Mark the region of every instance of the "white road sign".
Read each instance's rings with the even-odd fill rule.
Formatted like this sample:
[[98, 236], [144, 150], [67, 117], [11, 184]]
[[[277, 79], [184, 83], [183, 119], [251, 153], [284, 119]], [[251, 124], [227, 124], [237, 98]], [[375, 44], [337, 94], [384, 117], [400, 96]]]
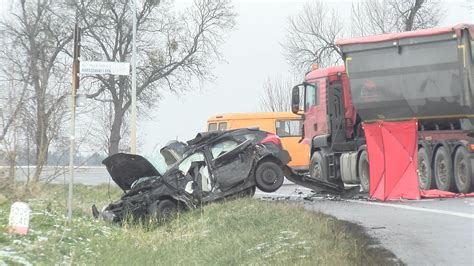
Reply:
[[97, 74], [101, 75], [105, 74], [118, 75], [129, 75], [130, 69], [130, 64], [122, 62], [110, 62], [90, 61], [80, 61], [80, 69], [79, 71], [81, 75], [97, 75]]
[[27, 235], [30, 220], [31, 210], [27, 203], [21, 202], [15, 202], [13, 205], [12, 203], [9, 219], [8, 231], [11, 233], [21, 234], [22, 235]]

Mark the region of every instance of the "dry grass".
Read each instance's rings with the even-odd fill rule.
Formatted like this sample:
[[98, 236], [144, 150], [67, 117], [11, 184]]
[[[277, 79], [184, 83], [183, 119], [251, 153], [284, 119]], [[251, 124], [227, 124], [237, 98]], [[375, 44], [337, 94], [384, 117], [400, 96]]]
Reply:
[[[28, 199], [33, 211], [30, 234], [26, 237], [12, 236], [5, 233], [0, 235], [0, 258], [8, 264], [28, 262], [36, 264], [125, 265], [234, 265], [238, 264], [305, 265], [369, 265], [396, 264], [384, 253], [369, 252], [370, 241], [365, 234], [331, 217], [318, 213], [305, 211], [302, 207], [297, 207], [282, 203], [265, 202], [253, 199], [244, 199], [221, 203], [212, 204], [202, 209], [180, 214], [177, 218], [151, 230], [134, 224], [127, 224], [122, 227], [108, 225], [92, 220], [88, 209], [93, 202], [101, 206], [108, 202], [107, 187], [103, 186], [98, 187], [76, 186], [74, 221], [72, 226], [65, 225], [65, 189], [60, 186], [46, 187], [41, 197]], [[9, 203], [0, 204], [0, 227], [5, 227]], [[116, 189], [111, 189], [111, 199], [117, 199], [121, 193]]]

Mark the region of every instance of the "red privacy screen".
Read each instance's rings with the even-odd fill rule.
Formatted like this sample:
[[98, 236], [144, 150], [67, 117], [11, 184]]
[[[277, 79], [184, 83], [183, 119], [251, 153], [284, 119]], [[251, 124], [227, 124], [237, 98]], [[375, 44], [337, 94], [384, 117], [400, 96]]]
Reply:
[[409, 121], [389, 122], [379, 121], [372, 123], [365, 123], [364, 127], [366, 138], [370, 168], [370, 186], [369, 197], [384, 201], [386, 200], [405, 199], [419, 199], [420, 195], [417, 172], [417, 123], [415, 119]]

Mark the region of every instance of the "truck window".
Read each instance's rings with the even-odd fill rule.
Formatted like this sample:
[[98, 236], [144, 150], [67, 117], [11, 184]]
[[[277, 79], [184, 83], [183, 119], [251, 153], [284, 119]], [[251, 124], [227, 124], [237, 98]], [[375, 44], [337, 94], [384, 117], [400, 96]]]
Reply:
[[309, 84], [305, 86], [305, 111], [309, 110], [310, 108], [319, 104], [319, 88], [318, 83], [314, 83], [316, 84]]
[[227, 129], [227, 122], [223, 122], [219, 123], [219, 130], [222, 131]]
[[280, 137], [284, 137], [301, 136], [302, 134], [301, 129], [302, 131], [302, 120], [277, 120], [276, 123], [276, 134]]
[[217, 129], [217, 123], [210, 123], [208, 126], [208, 131], [210, 132], [212, 131], [216, 131]]

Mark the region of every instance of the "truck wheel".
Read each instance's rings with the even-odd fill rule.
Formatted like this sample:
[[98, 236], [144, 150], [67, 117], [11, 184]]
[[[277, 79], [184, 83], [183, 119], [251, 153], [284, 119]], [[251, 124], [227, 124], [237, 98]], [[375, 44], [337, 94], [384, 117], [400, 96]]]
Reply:
[[282, 170], [280, 166], [273, 162], [268, 161], [260, 164], [257, 169], [255, 173], [255, 181], [257, 186], [261, 191], [266, 192], [273, 192], [277, 190], [282, 186], [284, 179], [284, 175]]
[[438, 189], [445, 191], [452, 191], [454, 183], [453, 178], [453, 171], [451, 158], [446, 148], [442, 146], [437, 149], [434, 165], [434, 172], [435, 182]]
[[364, 192], [369, 192], [370, 177], [369, 166], [368, 156], [366, 151], [364, 150], [361, 154], [359, 159], [358, 166], [358, 174], [360, 182], [361, 187]]
[[171, 200], [165, 199], [164, 200], [160, 200], [155, 202], [151, 204], [148, 210], [151, 219], [155, 220], [159, 222], [173, 217], [178, 211], [178, 208], [175, 202]]
[[328, 179], [327, 175], [328, 177], [327, 164], [326, 159], [320, 151], [315, 151], [317, 152], [314, 152], [311, 158], [310, 169], [310, 175], [312, 178], [327, 181]]
[[469, 155], [465, 147], [461, 146], [456, 151], [454, 161], [454, 177], [455, 183], [457, 190], [461, 193], [469, 193], [473, 185], [473, 179], [472, 181], [473, 176], [471, 164], [470, 160]]
[[432, 188], [433, 186], [432, 174], [431, 165], [427, 151], [423, 148], [418, 149], [418, 172], [419, 188], [422, 190], [428, 190]]

